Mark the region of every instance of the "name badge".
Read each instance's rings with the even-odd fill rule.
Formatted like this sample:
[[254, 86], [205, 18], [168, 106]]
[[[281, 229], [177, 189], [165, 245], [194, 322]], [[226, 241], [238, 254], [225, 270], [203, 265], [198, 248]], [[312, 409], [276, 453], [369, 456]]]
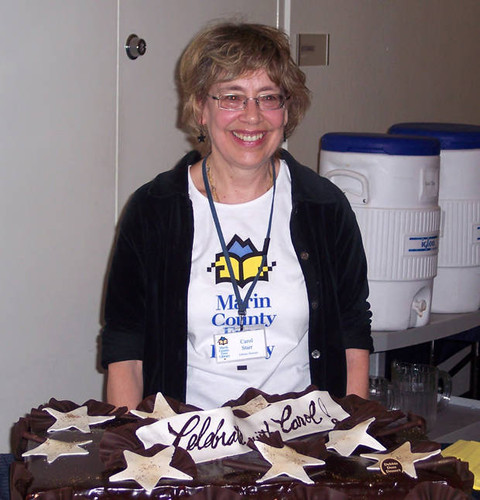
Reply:
[[227, 334], [223, 333], [214, 335], [215, 351], [217, 363], [237, 361], [258, 358], [267, 358], [265, 328], [258, 328], [260, 329], [245, 330]]

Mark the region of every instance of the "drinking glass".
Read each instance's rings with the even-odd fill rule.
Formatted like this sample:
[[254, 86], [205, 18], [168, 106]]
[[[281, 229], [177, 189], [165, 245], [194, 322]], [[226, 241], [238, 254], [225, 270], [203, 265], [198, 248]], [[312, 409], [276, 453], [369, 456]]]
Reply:
[[393, 361], [392, 370], [393, 408], [402, 410], [404, 412], [411, 412], [425, 418], [426, 422], [427, 431], [432, 430], [435, 426], [438, 410], [446, 406], [450, 400], [452, 383], [449, 374], [431, 365], [416, 363]]
[[380, 402], [386, 409], [391, 409], [393, 402], [393, 396], [392, 387], [388, 379], [381, 376], [377, 376], [369, 375], [369, 399]]

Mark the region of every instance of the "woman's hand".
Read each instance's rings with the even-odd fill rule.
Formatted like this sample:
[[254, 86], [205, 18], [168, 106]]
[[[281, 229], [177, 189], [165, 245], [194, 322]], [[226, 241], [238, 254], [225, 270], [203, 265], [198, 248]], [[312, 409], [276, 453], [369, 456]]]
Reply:
[[126, 406], [130, 409], [135, 409], [142, 400], [143, 396], [143, 362], [140, 360], [129, 360], [125, 361], [115, 362], [108, 365], [107, 392], [107, 402], [117, 407], [122, 406]]

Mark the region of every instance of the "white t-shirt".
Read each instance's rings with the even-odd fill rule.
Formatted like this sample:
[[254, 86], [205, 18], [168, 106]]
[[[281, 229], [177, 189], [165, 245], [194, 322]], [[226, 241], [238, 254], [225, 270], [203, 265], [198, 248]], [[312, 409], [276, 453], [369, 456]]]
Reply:
[[[246, 313], [246, 325], [264, 324], [266, 335], [267, 357], [238, 362], [218, 363], [215, 357], [214, 334], [229, 333], [239, 322], [235, 293], [230, 279], [225, 279], [223, 269], [224, 260], [221, 246], [208, 201], [195, 187], [189, 174], [189, 191], [194, 213], [194, 237], [190, 281], [188, 293], [187, 403], [206, 409], [214, 408], [231, 399], [238, 398], [247, 387], [254, 387], [271, 394], [304, 390], [310, 383], [308, 352], [308, 301], [304, 277], [292, 244], [289, 225], [292, 207], [290, 172], [282, 160], [277, 178], [271, 236], [266, 263], [268, 270], [258, 281], [252, 293]], [[235, 269], [239, 261], [237, 279], [241, 298], [244, 298], [252, 282], [251, 274], [256, 274], [259, 265], [253, 266], [262, 250], [267, 230], [273, 192], [273, 188], [255, 200], [239, 204], [215, 204], [227, 248], [238, 256], [233, 259]]]

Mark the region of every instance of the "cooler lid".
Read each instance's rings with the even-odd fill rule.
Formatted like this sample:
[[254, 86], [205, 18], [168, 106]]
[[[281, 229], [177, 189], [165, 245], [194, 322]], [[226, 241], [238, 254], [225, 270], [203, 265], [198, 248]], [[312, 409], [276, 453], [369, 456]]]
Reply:
[[401, 135], [394, 135], [374, 133], [351, 133], [331, 132], [322, 136], [321, 141], [321, 148], [326, 151], [379, 154], [417, 156], [438, 156], [440, 153], [440, 144], [438, 140], [430, 137], [424, 137]]
[[475, 149], [480, 148], [480, 126], [464, 124], [444, 123], [398, 123], [389, 128], [389, 133], [394, 134], [403, 134], [432, 137], [436, 138], [440, 141], [441, 149], [450, 150]]

